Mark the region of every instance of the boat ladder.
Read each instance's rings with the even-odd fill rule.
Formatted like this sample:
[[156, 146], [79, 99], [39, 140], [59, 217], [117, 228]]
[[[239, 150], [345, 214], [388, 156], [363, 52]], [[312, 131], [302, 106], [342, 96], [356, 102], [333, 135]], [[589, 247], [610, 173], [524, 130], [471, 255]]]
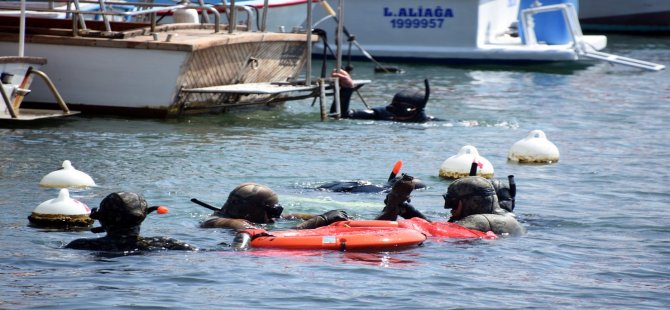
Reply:
[[[69, 110], [69, 109], [53, 83], [45, 73], [32, 67], [29, 67], [25, 76], [24, 81], [30, 81], [32, 75], [36, 75], [42, 78], [49, 88], [53, 95], [61, 111], [53, 109], [21, 109], [20, 106], [25, 96], [30, 93], [30, 89], [21, 87], [15, 87], [11, 94], [6, 91], [4, 86], [0, 86], [0, 95], [6, 107], [7, 114], [0, 114], [0, 120], [9, 121], [29, 121], [48, 118], [55, 118], [79, 114], [79, 112]], [[16, 59], [29, 59], [32, 57], [13, 57]], [[12, 85], [10, 83], [3, 80], [2, 83]]]
[[[320, 99], [322, 119], [325, 117], [325, 104], [326, 92], [333, 89], [331, 80], [320, 80], [310, 85], [305, 85], [304, 81], [284, 82], [242, 83], [216, 86], [193, 88], [184, 88], [180, 89], [180, 104], [182, 112], [189, 109], [192, 102], [188, 98], [195, 94], [215, 94], [237, 96], [259, 95], [266, 99], [241, 103], [225, 103], [221, 107], [231, 107], [249, 105], [266, 104], [312, 98], [316, 99]], [[354, 86], [357, 88], [370, 83], [370, 80], [354, 80]]]
[[582, 31], [576, 11], [573, 5], [569, 3], [557, 4], [530, 8], [522, 10], [522, 22], [527, 40], [527, 44], [532, 45], [537, 44], [537, 40], [534, 28], [534, 24], [532, 16], [539, 13], [554, 11], [561, 11], [573, 41], [574, 47], [578, 55], [586, 58], [595, 59], [652, 71], [659, 71], [665, 69], [664, 65], [606, 53], [598, 51], [590, 45], [584, 40]]

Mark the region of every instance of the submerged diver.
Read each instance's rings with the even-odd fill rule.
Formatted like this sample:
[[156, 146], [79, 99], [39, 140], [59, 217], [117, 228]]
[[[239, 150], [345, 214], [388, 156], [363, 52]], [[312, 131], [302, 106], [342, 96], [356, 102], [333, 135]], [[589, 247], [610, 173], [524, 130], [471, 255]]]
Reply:
[[[395, 164], [390, 175], [386, 183], [382, 185], [374, 184], [368, 181], [359, 180], [351, 181], [337, 181], [329, 182], [321, 185], [316, 189], [327, 191], [357, 193], [371, 193], [386, 192], [390, 191], [394, 184], [402, 179], [402, 176], [396, 176], [402, 167], [402, 160], [398, 160]], [[414, 189], [419, 189], [424, 188], [427, 186], [420, 180], [414, 177], [413, 181], [414, 185]]]
[[256, 228], [256, 224], [265, 224], [274, 223], [275, 219], [281, 218], [288, 219], [302, 219], [303, 221], [294, 228], [299, 229], [309, 229], [328, 225], [334, 222], [346, 220], [350, 218], [344, 210], [332, 210], [320, 215], [300, 214], [296, 214], [282, 215], [283, 207], [279, 204], [277, 194], [268, 187], [254, 183], [243, 183], [231, 191], [225, 203], [221, 209], [217, 209], [195, 199], [190, 200], [193, 202], [214, 210], [214, 212], [211, 216], [201, 223], [201, 227], [206, 228], [226, 228], [238, 230]]
[[139, 236], [141, 224], [148, 214], [159, 209], [159, 207], [149, 207], [145, 199], [136, 193], [124, 192], [111, 193], [101, 201], [99, 208], [94, 208], [91, 212], [90, 217], [99, 221], [102, 226], [90, 229], [93, 233], [107, 232], [105, 237], [90, 239], [77, 239], [67, 244], [65, 248], [85, 250], [122, 252], [127, 251], [168, 250], [196, 250], [196, 248], [186, 243], [166, 237], [143, 237]]
[[[430, 91], [428, 79], [424, 80], [425, 87], [425, 91], [413, 90], [403, 90], [395, 94], [390, 104], [384, 107], [383, 106], [365, 109], [349, 110], [350, 99], [355, 90], [352, 79], [347, 71], [343, 70], [334, 70], [332, 76], [339, 79], [341, 87], [340, 94], [341, 118], [380, 120], [407, 122], [416, 122], [420, 123], [439, 119], [426, 115], [424, 110], [429, 99]], [[336, 108], [335, 103], [332, 103], [330, 113], [336, 113]]]

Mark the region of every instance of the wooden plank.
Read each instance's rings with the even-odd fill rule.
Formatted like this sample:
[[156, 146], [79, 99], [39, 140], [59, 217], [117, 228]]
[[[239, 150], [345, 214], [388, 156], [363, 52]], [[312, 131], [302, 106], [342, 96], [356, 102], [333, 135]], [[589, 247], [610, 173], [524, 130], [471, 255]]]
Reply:
[[42, 119], [59, 118], [76, 115], [80, 113], [76, 111], [70, 111], [69, 113], [65, 113], [60, 110], [36, 109], [20, 109], [19, 113], [17, 118], [13, 118], [8, 115], [0, 115], [0, 122], [11, 121], [21, 122], [37, 120]]
[[[299, 91], [313, 91], [319, 88], [318, 85], [296, 85], [280, 83], [245, 83], [243, 84], [224, 85], [207, 87], [182, 89], [181, 92], [194, 93], [224, 93], [247, 94], [281, 94]], [[370, 80], [356, 80], [354, 84], [356, 86], [370, 83]]]
[[291, 85], [281, 85], [270, 83], [246, 83], [244, 84], [237, 84], [206, 87], [198, 88], [182, 89], [182, 92], [203, 93], [224, 93], [247, 94], [279, 94], [297, 91], [311, 91], [319, 88], [315, 85], [308, 86], [304, 85], [299, 85], [295, 86]]

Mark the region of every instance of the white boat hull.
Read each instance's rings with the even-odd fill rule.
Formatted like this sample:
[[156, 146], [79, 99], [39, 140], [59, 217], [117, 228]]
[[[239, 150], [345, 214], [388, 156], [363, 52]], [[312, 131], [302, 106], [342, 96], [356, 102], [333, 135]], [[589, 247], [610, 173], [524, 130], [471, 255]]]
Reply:
[[[440, 60], [509, 61], [573, 61], [580, 58], [572, 43], [549, 45], [545, 44], [527, 45], [520, 38], [509, 35], [509, 26], [518, 20], [519, 0], [422, 0], [418, 1], [396, 0], [377, 1], [373, 0], [347, 1], [344, 6], [344, 25], [362, 46], [376, 58], [390, 58]], [[606, 47], [606, 36], [584, 36], [584, 40], [590, 43], [597, 49]], [[317, 26], [327, 31], [332, 39], [336, 23], [332, 18]], [[351, 50], [358, 56], [364, 55], [354, 46]], [[325, 15], [323, 10], [316, 10], [321, 14], [317, 18]], [[334, 49], [334, 40], [329, 43]]]
[[[191, 89], [232, 84], [285, 82], [298, 77], [307, 58], [304, 34], [257, 33], [257, 32], [214, 33], [211, 25], [206, 27], [190, 24], [175, 24], [158, 27], [154, 37], [146, 27], [124, 33], [125, 38], [83, 37], [40, 35], [30, 35], [26, 37], [25, 54], [49, 58], [49, 63], [44, 69], [72, 109], [88, 112], [118, 114], [147, 117], [163, 117], [189, 113], [196, 113], [228, 110], [231, 106], [264, 103], [279, 97], [253, 94], [182, 94], [180, 89], [187, 88]], [[53, 98], [44, 82], [35, 81], [31, 95], [24, 100], [30, 104], [53, 103]], [[17, 50], [16, 35], [0, 35], [0, 53], [11, 54]], [[58, 20], [44, 20], [50, 26]]]
[[[32, 55], [43, 55], [49, 59], [49, 63], [43, 69], [50, 73], [51, 80], [58, 86], [62, 96], [72, 105], [93, 104], [104, 107], [131, 107], [153, 109], [167, 109], [173, 102], [178, 90], [176, 85], [180, 72], [180, 66], [186, 62], [187, 52], [139, 49], [102, 48], [83, 46], [57, 46], [42, 44], [26, 44], [26, 53]], [[40, 81], [35, 81], [32, 94], [27, 99], [31, 102], [51, 102], [53, 99], [48, 92], [45, 84]], [[9, 45], [2, 42], [0, 46], [0, 52], [4, 52]]]

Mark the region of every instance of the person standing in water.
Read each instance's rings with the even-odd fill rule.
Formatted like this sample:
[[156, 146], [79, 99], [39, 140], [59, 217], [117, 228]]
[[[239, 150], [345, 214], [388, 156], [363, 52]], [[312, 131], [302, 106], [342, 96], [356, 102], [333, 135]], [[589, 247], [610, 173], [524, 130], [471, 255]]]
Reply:
[[[347, 71], [335, 69], [331, 77], [339, 79], [340, 85], [340, 94], [341, 118], [362, 119], [407, 122], [414, 122], [421, 123], [440, 119], [427, 115], [424, 111], [430, 96], [430, 89], [428, 79], [424, 80], [425, 87], [424, 91], [406, 89], [395, 94], [390, 105], [364, 109], [350, 110], [349, 108], [351, 97], [355, 90], [352, 78]], [[335, 103], [332, 103], [330, 113], [336, 113], [336, 108]]]

